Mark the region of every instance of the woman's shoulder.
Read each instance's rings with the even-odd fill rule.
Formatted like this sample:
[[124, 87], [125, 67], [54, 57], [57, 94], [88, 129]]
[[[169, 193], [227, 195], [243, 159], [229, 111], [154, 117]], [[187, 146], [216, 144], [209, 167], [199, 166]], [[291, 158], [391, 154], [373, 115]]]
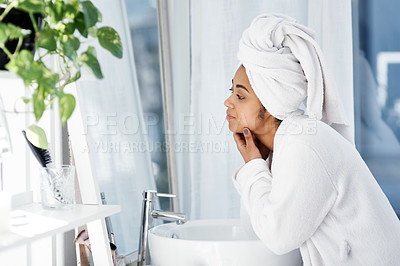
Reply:
[[292, 150], [297, 147], [302, 149], [307, 148], [313, 149], [315, 152], [319, 153], [323, 151], [326, 152], [333, 149], [345, 149], [352, 148], [349, 142], [334, 129], [325, 123], [318, 120], [309, 118], [304, 115], [299, 115], [283, 120], [276, 133], [274, 143], [274, 148], [278, 150], [288, 145]]
[[335, 130], [323, 122], [316, 119], [310, 118], [304, 115], [299, 115], [297, 116], [290, 117], [282, 121], [276, 133], [276, 137], [283, 137], [293, 139], [305, 139], [309, 138], [313, 139], [324, 136], [324, 137], [328, 137], [333, 134]]

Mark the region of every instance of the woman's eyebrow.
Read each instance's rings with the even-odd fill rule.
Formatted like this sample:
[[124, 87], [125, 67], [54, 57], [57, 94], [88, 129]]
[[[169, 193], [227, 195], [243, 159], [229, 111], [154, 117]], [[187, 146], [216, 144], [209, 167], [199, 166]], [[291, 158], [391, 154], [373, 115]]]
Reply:
[[249, 93], [249, 92], [246, 88], [245, 86], [238, 84], [236, 84], [236, 87], [241, 88], [245, 90]]
[[[249, 93], [249, 92], [246, 88], [245, 86], [238, 84], [237, 83], [236, 87], [241, 88], [245, 90]], [[233, 83], [233, 78], [232, 80], [232, 85]]]

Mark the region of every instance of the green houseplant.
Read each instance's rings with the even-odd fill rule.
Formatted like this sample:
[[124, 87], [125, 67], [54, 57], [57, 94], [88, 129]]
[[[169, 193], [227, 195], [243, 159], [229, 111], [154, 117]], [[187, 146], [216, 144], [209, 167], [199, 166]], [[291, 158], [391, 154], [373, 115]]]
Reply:
[[[81, 68], [85, 67], [99, 79], [103, 78], [101, 68], [96, 56], [96, 50], [90, 43], [97, 40], [99, 44], [117, 58], [122, 58], [123, 53], [121, 41], [117, 32], [112, 27], [98, 25], [102, 20], [102, 15], [91, 1], [69, 0], [0, 0], [1, 13], [0, 18], [0, 49], [5, 53], [9, 60], [5, 68], [21, 77], [25, 85], [30, 91], [31, 97], [23, 97], [24, 102], [33, 106], [33, 112], [37, 122], [41, 119], [44, 111], [58, 101], [61, 122], [64, 126], [74, 110], [76, 101], [73, 95], [63, 92], [66, 86], [78, 80], [81, 76]], [[30, 20], [32, 30], [22, 28], [12, 23], [3, 22], [7, 16], [11, 16], [14, 9], [25, 12]], [[35, 51], [22, 49], [24, 38], [31, 35], [33, 30]], [[46, 65], [46, 59], [52, 57], [57, 61], [57, 71]], [[7, 48], [11, 40], [17, 43], [15, 49], [11, 50]], [[86, 49], [82, 49], [82, 43], [89, 43]], [[42, 18], [41, 25], [38, 24], [38, 18]]]

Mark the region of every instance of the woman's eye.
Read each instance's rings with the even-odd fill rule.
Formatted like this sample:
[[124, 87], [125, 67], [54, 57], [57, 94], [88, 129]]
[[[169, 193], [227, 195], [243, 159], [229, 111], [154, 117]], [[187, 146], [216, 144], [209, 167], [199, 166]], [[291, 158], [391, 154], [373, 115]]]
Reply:
[[[237, 99], [241, 100], [245, 98], [243, 97], [238, 94], [235, 95], [239, 98]], [[234, 91], [231, 87], [229, 90], [231, 93], [232, 95], [234, 92]]]

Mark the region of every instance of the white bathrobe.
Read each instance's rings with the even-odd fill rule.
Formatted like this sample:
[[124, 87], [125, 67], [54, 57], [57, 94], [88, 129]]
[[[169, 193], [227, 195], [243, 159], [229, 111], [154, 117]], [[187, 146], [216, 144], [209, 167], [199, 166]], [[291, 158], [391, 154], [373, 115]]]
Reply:
[[400, 223], [388, 200], [354, 146], [328, 125], [318, 120], [312, 120], [305, 116], [296, 114], [285, 119], [278, 128], [274, 141], [274, 151], [267, 160], [259, 159], [251, 160], [236, 171], [234, 177], [234, 184], [250, 217], [251, 224], [256, 234], [270, 250], [277, 254], [284, 254], [299, 247], [304, 265], [325, 266], [357, 265], [364, 266], [400, 265]]

